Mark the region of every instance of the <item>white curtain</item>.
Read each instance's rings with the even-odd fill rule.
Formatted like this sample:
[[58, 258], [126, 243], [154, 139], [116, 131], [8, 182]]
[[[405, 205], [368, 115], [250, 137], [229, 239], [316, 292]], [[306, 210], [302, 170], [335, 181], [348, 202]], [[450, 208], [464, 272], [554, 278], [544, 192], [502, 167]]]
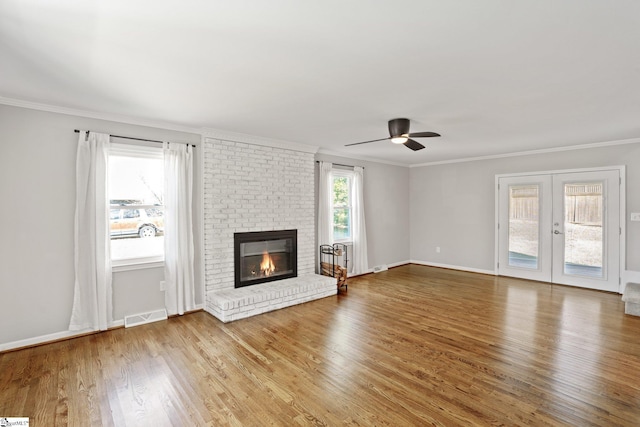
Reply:
[[182, 314], [195, 308], [194, 269], [194, 252], [192, 218], [193, 160], [193, 151], [190, 145], [178, 143], [164, 143], [165, 200], [165, 231], [165, 305], [169, 315]]
[[94, 330], [106, 330], [113, 319], [112, 306], [112, 286], [110, 244], [108, 216], [108, 167], [110, 135], [81, 131], [79, 135], [76, 168], [76, 202], [74, 235], [75, 243], [75, 273], [74, 298], [69, 330], [74, 331], [89, 329]]
[[318, 245], [329, 244], [333, 244], [333, 229], [332, 198], [333, 194], [332, 185], [332, 163], [319, 161], [319, 166], [318, 206], [318, 218], [317, 231]]
[[352, 210], [353, 228], [352, 232], [353, 238], [353, 274], [362, 274], [368, 272], [368, 261], [365, 219], [363, 189], [363, 178], [364, 168], [356, 166], [354, 169], [354, 176], [352, 180]]

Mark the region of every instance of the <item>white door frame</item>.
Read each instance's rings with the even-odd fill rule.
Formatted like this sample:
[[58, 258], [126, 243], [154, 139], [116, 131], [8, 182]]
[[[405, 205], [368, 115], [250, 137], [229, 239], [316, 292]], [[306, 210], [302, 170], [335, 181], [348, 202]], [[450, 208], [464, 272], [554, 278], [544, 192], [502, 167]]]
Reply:
[[498, 276], [499, 248], [499, 180], [502, 178], [507, 178], [525, 176], [546, 175], [587, 172], [614, 171], [618, 171], [620, 178], [620, 200], [619, 213], [620, 217], [619, 222], [620, 226], [619, 253], [619, 270], [618, 275], [619, 279], [618, 290], [619, 294], [623, 288], [622, 283], [623, 274], [626, 270], [626, 168], [623, 164], [618, 166], [600, 167], [591, 168], [573, 169], [542, 171], [502, 174], [495, 175], [494, 192], [495, 190], [494, 199], [495, 204], [494, 213], [494, 275]]

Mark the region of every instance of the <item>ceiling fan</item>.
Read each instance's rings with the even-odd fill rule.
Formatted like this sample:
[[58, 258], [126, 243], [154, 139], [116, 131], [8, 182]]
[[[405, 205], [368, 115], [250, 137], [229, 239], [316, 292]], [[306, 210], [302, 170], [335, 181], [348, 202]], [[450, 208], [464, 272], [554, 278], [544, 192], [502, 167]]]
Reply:
[[433, 132], [419, 132], [409, 133], [410, 125], [410, 120], [405, 118], [397, 118], [389, 121], [388, 125], [390, 137], [385, 138], [348, 144], [344, 146], [350, 146], [386, 140], [390, 140], [394, 143], [398, 144], [402, 144], [414, 151], [423, 149], [425, 146], [410, 138], [437, 137], [441, 136], [440, 134]]

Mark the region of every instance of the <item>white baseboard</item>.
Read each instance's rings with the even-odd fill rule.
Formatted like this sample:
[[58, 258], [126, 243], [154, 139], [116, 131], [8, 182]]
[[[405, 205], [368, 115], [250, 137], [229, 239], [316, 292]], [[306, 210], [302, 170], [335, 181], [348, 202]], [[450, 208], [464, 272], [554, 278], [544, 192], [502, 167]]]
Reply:
[[[411, 263], [411, 261], [406, 260], [408, 261], [403, 261], [387, 264], [386, 265], [388, 269], [399, 266], [404, 265]], [[349, 278], [371, 273], [374, 273], [374, 268], [369, 268], [364, 272], [357, 275], [349, 272], [348, 276]]]
[[[11, 342], [0, 343], [0, 352], [48, 343], [65, 339], [69, 339], [81, 336], [95, 331], [91, 329], [84, 329], [86, 330], [74, 331], [63, 331]], [[120, 319], [114, 321], [109, 324], [109, 329], [116, 328], [124, 326], [124, 319]], [[194, 311], [203, 310], [204, 304], [197, 304]]]
[[[492, 275], [496, 275], [495, 271], [491, 270], [487, 270], [468, 267], [445, 264], [428, 262], [424, 261], [416, 260], [408, 260], [387, 264], [387, 266], [389, 269], [400, 266], [409, 264], [413, 264], [429, 266], [463, 271]], [[374, 269], [371, 268], [362, 274], [374, 273]], [[353, 277], [358, 276], [350, 273], [348, 277]]]
[[385, 264], [380, 264], [382, 265], [374, 266], [373, 269], [373, 273], [377, 273], [381, 272], [386, 271], [388, 270], [388, 266]]
[[90, 329], [75, 331], [64, 331], [40, 336], [16, 341], [0, 344], [0, 351], [4, 351], [37, 345], [60, 340], [64, 339], [68, 339], [83, 335], [94, 331]]
[[125, 325], [124, 319], [120, 319], [120, 320], [113, 321], [109, 326], [109, 329], [115, 328], [122, 327]]
[[[87, 329], [70, 331], [63, 331], [25, 339], [6, 343], [0, 343], [0, 352], [24, 347], [28, 347], [77, 337], [96, 332], [98, 331], [88, 328]], [[108, 327], [110, 329], [116, 328], [124, 326], [124, 319], [111, 322]]]
[[410, 264], [412, 261], [407, 260], [405, 261], [398, 262], [387, 264], [388, 268], [392, 268], [397, 267], [403, 265]]
[[464, 271], [477, 273], [491, 275], [496, 275], [494, 271], [492, 270], [479, 269], [475, 268], [445, 264], [435, 263], [423, 261], [415, 260], [411, 260], [410, 263], [428, 266], [443, 268]]

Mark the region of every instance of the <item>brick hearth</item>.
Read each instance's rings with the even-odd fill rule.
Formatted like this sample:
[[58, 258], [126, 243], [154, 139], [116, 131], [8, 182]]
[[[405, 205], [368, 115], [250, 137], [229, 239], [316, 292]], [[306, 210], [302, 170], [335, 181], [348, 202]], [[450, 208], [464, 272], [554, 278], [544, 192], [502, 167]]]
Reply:
[[[314, 153], [310, 151], [299, 151], [291, 149], [218, 140], [207, 138], [204, 145], [204, 205], [205, 281], [206, 299], [205, 310], [224, 321], [218, 305], [224, 295], [227, 301], [243, 300], [245, 289], [234, 289], [234, 274], [233, 233], [244, 232], [298, 229], [298, 278], [279, 286], [291, 286], [290, 293], [297, 293], [305, 284], [301, 282], [307, 279], [309, 287], [318, 281], [326, 283], [325, 276], [315, 276], [314, 175]], [[313, 298], [301, 297], [305, 301], [292, 299], [290, 305], [327, 296], [322, 291]], [[246, 292], [263, 293], [257, 289], [267, 284], [246, 287]], [[285, 307], [276, 297], [270, 310]], [[332, 294], [336, 294], [335, 279], [328, 279], [334, 282]], [[251, 313], [259, 314], [255, 307]], [[230, 296], [237, 293], [238, 297]]]
[[227, 322], [244, 318], [274, 310], [338, 294], [337, 293], [336, 279], [330, 277], [313, 274], [235, 289], [213, 292], [207, 298], [207, 310], [223, 322]]

